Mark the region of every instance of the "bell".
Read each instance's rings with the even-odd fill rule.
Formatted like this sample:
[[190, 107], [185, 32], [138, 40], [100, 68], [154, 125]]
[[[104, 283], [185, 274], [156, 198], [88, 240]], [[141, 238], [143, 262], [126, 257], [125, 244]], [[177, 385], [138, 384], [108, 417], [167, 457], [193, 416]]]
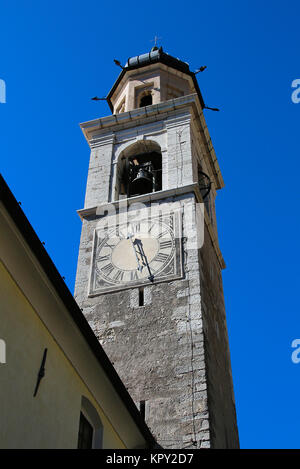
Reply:
[[152, 173], [146, 170], [144, 167], [140, 166], [137, 173], [135, 177], [130, 184], [130, 194], [133, 195], [140, 195], [149, 193], [153, 191], [153, 180]]

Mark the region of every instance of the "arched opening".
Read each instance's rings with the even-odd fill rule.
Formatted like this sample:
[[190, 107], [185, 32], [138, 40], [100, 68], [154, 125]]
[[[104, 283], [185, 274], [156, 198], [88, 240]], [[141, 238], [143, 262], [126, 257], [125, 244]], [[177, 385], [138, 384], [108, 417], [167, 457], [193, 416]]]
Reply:
[[118, 169], [118, 178], [116, 190], [116, 199], [124, 197], [128, 198], [146, 194], [162, 190], [162, 157], [160, 147], [158, 144], [152, 141], [141, 141], [132, 145], [122, 152], [119, 162]]
[[144, 107], [150, 105], [152, 105], [152, 96], [151, 92], [145, 92], [141, 97], [139, 103], [139, 107]]
[[77, 449], [102, 449], [103, 430], [103, 426], [100, 418], [95, 408], [89, 400], [84, 396], [82, 396], [80, 416], [79, 425], [78, 438]]

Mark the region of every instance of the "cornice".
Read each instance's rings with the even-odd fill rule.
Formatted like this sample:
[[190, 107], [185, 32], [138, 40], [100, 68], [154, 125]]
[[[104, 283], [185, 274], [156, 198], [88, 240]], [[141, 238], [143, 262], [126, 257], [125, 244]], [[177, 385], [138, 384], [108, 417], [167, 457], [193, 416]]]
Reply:
[[213, 145], [208, 131], [202, 109], [199, 100], [198, 95], [195, 93], [170, 100], [118, 114], [108, 116], [85, 122], [80, 124], [83, 133], [91, 149], [109, 143], [114, 143], [114, 140], [110, 140], [116, 132], [163, 119], [165, 114], [165, 123], [166, 127], [170, 127], [178, 125], [183, 116], [176, 116], [176, 112], [185, 108], [193, 109], [193, 113], [195, 116], [196, 125], [198, 125], [198, 130], [202, 137], [206, 150], [206, 154], [216, 182], [216, 189], [220, 189], [224, 187], [224, 183]]
[[95, 131], [104, 131], [109, 128], [113, 131], [117, 131], [119, 127], [125, 124], [130, 124], [133, 126], [137, 125], [137, 122], [146, 118], [171, 112], [193, 104], [197, 98], [197, 94], [191, 94], [156, 104], [139, 108], [129, 111], [104, 117], [89, 121], [80, 124], [83, 133], [88, 143], [89, 143]]

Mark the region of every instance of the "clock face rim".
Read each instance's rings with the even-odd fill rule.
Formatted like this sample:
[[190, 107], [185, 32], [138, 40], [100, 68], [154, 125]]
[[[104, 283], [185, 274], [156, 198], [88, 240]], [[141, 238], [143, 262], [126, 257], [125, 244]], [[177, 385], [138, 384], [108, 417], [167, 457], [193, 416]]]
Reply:
[[[168, 236], [171, 240], [171, 249], [169, 254], [161, 253], [165, 249], [161, 246], [160, 237], [150, 236], [146, 238], [142, 238], [143, 234], [147, 236], [146, 230], [144, 231], [140, 231], [141, 238], [145, 243], [145, 239], [150, 239], [156, 242], [157, 246], [157, 250], [154, 256], [147, 261], [151, 272], [154, 276], [158, 276], [169, 264], [172, 260], [175, 253], [175, 243], [174, 234], [168, 224], [162, 221], [156, 219], [150, 221], [154, 225], [161, 225], [164, 229], [168, 231]], [[125, 285], [134, 283], [132, 279], [119, 280], [118, 276], [115, 281], [108, 275], [102, 272], [109, 264], [113, 265], [116, 270], [123, 273], [128, 272], [133, 273], [137, 271], [137, 264], [134, 268], [128, 269], [118, 267], [113, 260], [114, 251], [118, 248], [120, 243], [127, 240], [127, 238], [121, 238], [117, 235], [120, 240], [111, 250], [111, 254], [109, 257], [108, 264], [104, 265], [102, 269], [98, 267], [96, 259], [95, 270], [98, 274], [101, 277], [106, 281], [113, 286], [120, 285]], [[101, 242], [97, 250], [98, 257], [100, 254], [101, 250], [105, 248], [109, 240], [113, 239], [112, 235], [126, 229], [125, 225], [120, 224], [115, 228], [108, 230], [107, 235]], [[156, 262], [159, 255], [163, 256], [167, 256], [157, 269], [155, 269], [152, 264]], [[137, 280], [144, 281], [150, 274], [145, 265], [143, 276], [138, 275]], [[146, 220], [142, 220], [138, 222], [140, 225], [146, 222]], [[130, 240], [127, 246], [131, 254]]]
[[[97, 259], [97, 255], [108, 236], [99, 238], [99, 234], [103, 233], [103, 228], [96, 228], [94, 231], [91, 268], [90, 273], [89, 289], [88, 296], [91, 297], [109, 293], [131, 289], [179, 279], [183, 277], [182, 254], [181, 231], [181, 214], [176, 211], [174, 211], [166, 216], [151, 217], [151, 221], [157, 223], [162, 223], [168, 230], [172, 243], [172, 247], [171, 252], [168, 256], [167, 260], [162, 264], [160, 268], [154, 271], [154, 279], [150, 282], [148, 275], [133, 280], [115, 283], [105, 278], [101, 275], [101, 280], [108, 282], [102, 287], [96, 286], [97, 266], [96, 268]], [[107, 231], [107, 234], [120, 230], [131, 222], [126, 223], [119, 223], [114, 227]], [[149, 219], [146, 215], [137, 222], [141, 224], [146, 221], [148, 224]], [[174, 272], [168, 273], [168, 266], [173, 263]], [[149, 262], [149, 266], [154, 261], [155, 257]], [[159, 247], [156, 256], [161, 252]], [[137, 220], [134, 220], [130, 223], [136, 223]], [[171, 220], [172, 218], [173, 228], [171, 226]], [[170, 221], [167, 224], [166, 220]], [[99, 239], [102, 241], [99, 243]]]

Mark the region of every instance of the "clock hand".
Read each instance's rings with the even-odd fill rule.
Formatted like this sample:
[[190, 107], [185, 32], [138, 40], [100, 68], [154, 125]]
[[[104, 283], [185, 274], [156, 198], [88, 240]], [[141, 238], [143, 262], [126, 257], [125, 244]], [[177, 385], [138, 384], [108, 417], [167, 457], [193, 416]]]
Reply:
[[127, 239], [130, 239], [133, 250], [135, 254], [136, 259], [138, 267], [138, 270], [141, 272], [143, 268], [140, 264], [134, 244], [132, 240], [133, 234], [128, 234]]
[[151, 272], [147, 257], [146, 256], [143, 247], [142, 241], [136, 239], [135, 242], [137, 244], [141, 258], [145, 261], [149, 274], [148, 280], [149, 279], [152, 283], [154, 279], [154, 275]]

